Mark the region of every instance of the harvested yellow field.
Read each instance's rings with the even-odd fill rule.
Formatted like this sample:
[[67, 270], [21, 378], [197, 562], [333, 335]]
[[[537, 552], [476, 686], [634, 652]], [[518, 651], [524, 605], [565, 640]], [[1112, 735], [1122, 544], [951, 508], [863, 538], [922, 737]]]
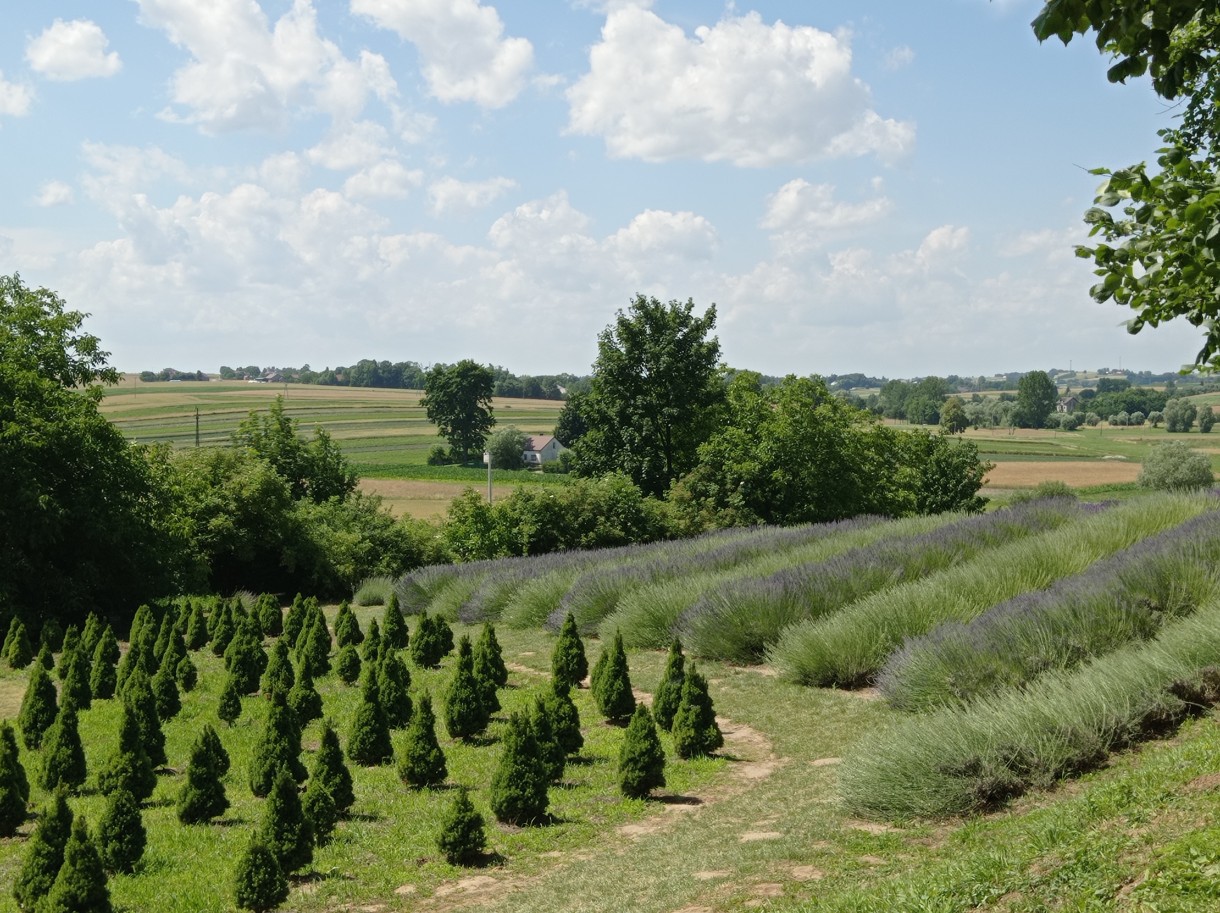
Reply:
[[1059, 481], [1073, 487], [1133, 482], [1137, 480], [1141, 468], [1138, 463], [1122, 460], [1082, 460], [1078, 461], [1012, 461], [998, 462], [985, 479], [985, 486], [996, 488], [1020, 488], [1033, 487], [1045, 481]]
[[440, 517], [445, 514], [452, 500], [470, 486], [459, 482], [420, 480], [398, 480], [362, 478], [359, 483], [359, 489], [367, 494], [379, 495], [384, 499], [385, 505], [396, 518], [405, 515], [420, 518]]

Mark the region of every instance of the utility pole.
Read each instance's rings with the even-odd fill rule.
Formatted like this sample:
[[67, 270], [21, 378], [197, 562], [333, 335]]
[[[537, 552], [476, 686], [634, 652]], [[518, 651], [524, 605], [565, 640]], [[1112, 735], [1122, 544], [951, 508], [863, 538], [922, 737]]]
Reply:
[[200, 420], [199, 407], [195, 406], [194, 412], [195, 424], [195, 447], [200, 448]]

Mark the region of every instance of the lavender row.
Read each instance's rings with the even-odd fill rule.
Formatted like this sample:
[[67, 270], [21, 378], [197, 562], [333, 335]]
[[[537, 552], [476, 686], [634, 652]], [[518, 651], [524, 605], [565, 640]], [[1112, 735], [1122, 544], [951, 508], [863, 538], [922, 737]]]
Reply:
[[1177, 527], [1141, 541], [1048, 588], [1017, 595], [968, 623], [950, 623], [908, 641], [890, 658], [879, 674], [878, 686], [892, 706], [910, 711], [963, 703], [1006, 688], [1024, 685], [1046, 671], [1070, 669], [1088, 658], [1108, 653], [1130, 642], [1156, 636], [1166, 622], [1192, 613], [1197, 607], [1220, 595], [1220, 510], [1210, 510]]
[[749, 578], [709, 593], [684, 612], [677, 623], [679, 635], [695, 654], [744, 664], [759, 662], [784, 628], [799, 621], [822, 617], [853, 601], [896, 584], [932, 573], [1002, 544], [1054, 528], [1097, 507], [1062, 497], [1029, 502], [985, 515], [966, 517], [918, 535], [882, 540], [821, 561], [792, 566], [763, 577]]

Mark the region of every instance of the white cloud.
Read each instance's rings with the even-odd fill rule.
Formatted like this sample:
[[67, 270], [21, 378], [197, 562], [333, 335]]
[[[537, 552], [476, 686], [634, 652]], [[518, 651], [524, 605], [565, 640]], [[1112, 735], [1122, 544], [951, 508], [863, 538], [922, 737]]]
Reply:
[[387, 157], [390, 153], [388, 131], [380, 124], [370, 121], [337, 124], [321, 142], [307, 151], [306, 155], [310, 161], [332, 170], [351, 170], [370, 165]]
[[890, 50], [886, 55], [884, 61], [885, 68], [889, 70], [896, 70], [904, 68], [914, 62], [916, 56], [914, 50], [906, 45], [900, 45]]
[[141, 22], [164, 31], [172, 42], [187, 50], [193, 59], [174, 73], [171, 92], [176, 107], [163, 113], [166, 118], [196, 124], [207, 132], [279, 127], [298, 109], [319, 110], [340, 121], [360, 116], [369, 90], [381, 97], [391, 97], [394, 91], [384, 59], [365, 53], [358, 62], [344, 56], [334, 43], [319, 37], [316, 13], [310, 0], [293, 0], [292, 8], [271, 26], [256, 0], [211, 0], [207, 4], [189, 0], [138, 0]]
[[496, 177], [480, 181], [465, 182], [451, 177], [445, 177], [435, 181], [429, 186], [428, 195], [433, 213], [440, 215], [448, 212], [479, 209], [489, 205], [508, 191], [517, 187], [517, 181], [504, 177]]
[[122, 62], [117, 52], [107, 52], [108, 40], [100, 26], [89, 20], [74, 20], [66, 22], [56, 17], [55, 22], [27, 44], [25, 56], [32, 69], [55, 81], [72, 81], [88, 78], [113, 76], [121, 70]]
[[423, 181], [423, 173], [419, 170], [408, 169], [400, 162], [393, 160], [386, 160], [377, 163], [349, 177], [344, 183], [344, 194], [350, 198], [406, 198], [411, 190], [420, 186]]
[[[766, 25], [757, 13], [723, 19], [714, 26], [696, 28], [693, 38], [647, 9], [632, 7], [612, 11], [590, 56], [590, 72], [568, 91], [571, 133], [603, 137], [611, 156], [657, 161], [690, 158], [758, 167], [840, 156], [874, 154], [887, 161], [905, 155], [914, 143], [914, 125], [881, 118], [870, 106], [869, 88], [851, 74], [851, 54], [847, 34], [833, 35], [808, 26]], [[641, 48], [648, 49], [647, 65], [641, 63]]]
[[470, 101], [488, 109], [506, 106], [523, 90], [534, 62], [532, 44], [525, 38], [504, 37], [504, 25], [495, 7], [482, 5], [476, 0], [350, 0], [351, 12], [368, 18], [381, 27], [393, 31], [416, 46], [421, 57], [423, 74], [433, 95], [444, 102]]
[[5, 115], [19, 117], [27, 114], [33, 100], [33, 93], [28, 87], [4, 80], [3, 71], [0, 71], [0, 116]]
[[68, 184], [54, 179], [43, 184], [35, 198], [35, 202], [38, 206], [48, 207], [74, 202], [74, 194], [72, 189]]
[[768, 197], [766, 211], [760, 223], [761, 227], [773, 231], [772, 241], [788, 249], [805, 249], [823, 243], [830, 237], [878, 222], [892, 211], [892, 200], [880, 195], [855, 204], [835, 199], [835, 186], [828, 184], [812, 184], [802, 179], [795, 179], [783, 185], [775, 194]]

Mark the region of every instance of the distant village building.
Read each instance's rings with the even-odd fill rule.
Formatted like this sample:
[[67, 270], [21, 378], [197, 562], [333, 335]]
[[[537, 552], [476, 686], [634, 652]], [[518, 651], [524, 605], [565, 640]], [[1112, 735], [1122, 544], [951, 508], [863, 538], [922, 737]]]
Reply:
[[567, 449], [552, 435], [534, 435], [528, 437], [526, 447], [523, 452], [523, 460], [528, 467], [538, 467], [557, 460], [562, 452]]
[[1078, 398], [1074, 395], [1069, 395], [1058, 400], [1056, 409], [1058, 413], [1075, 413], [1079, 404]]

